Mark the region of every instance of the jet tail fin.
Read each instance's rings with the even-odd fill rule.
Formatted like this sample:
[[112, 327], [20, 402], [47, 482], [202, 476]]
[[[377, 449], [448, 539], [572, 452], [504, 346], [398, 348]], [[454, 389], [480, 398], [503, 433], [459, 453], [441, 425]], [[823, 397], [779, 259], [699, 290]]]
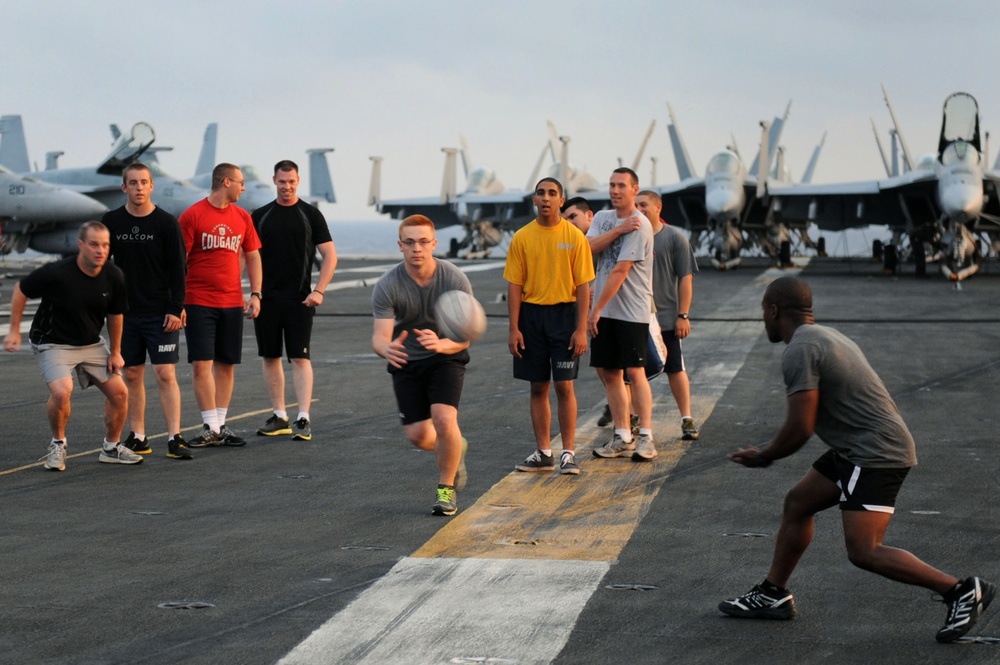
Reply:
[[873, 118], [871, 118], [871, 122], [876, 142], [887, 176], [892, 177], [897, 174], [893, 173], [886, 153], [875, 122]]
[[910, 156], [910, 153], [904, 139], [890, 99], [886, 87], [881, 85], [885, 101], [889, 111], [903, 157], [904, 173], [913, 170], [914, 163]]
[[378, 206], [381, 200], [380, 196], [381, 180], [381, 163], [383, 159], [381, 156], [371, 156], [372, 168], [367, 205], [372, 206]]
[[309, 194], [311, 198], [324, 200], [330, 203], [335, 203], [336, 199], [326, 154], [334, 151], [333, 147], [308, 149], [310, 178]]
[[459, 133], [461, 159], [462, 161], [464, 175], [467, 180], [469, 174], [471, 158], [468, 148], [466, 139], [463, 134]]
[[685, 145], [680, 135], [677, 126], [677, 122], [672, 108], [669, 103], [667, 105], [670, 122], [667, 129], [669, 134], [679, 178], [682, 181], [695, 176], [695, 172]]
[[783, 117], [775, 117], [770, 124], [766, 156], [759, 152], [748, 172], [750, 176], [756, 176], [760, 173], [763, 173], [765, 179], [771, 171], [772, 162], [777, 156], [777, 147], [782, 133], [783, 127], [789, 116], [792, 101], [790, 100], [787, 105]]
[[196, 166], [194, 175], [196, 176], [212, 172], [215, 165], [217, 141], [217, 123], [213, 122], [207, 125], [203, 138], [202, 146]]
[[17, 115], [5, 115], [0, 118], [0, 154], [0, 164], [17, 173], [26, 173], [31, 170], [21, 116]]
[[[758, 156], [759, 160], [758, 163], [766, 164], [770, 164], [769, 145], [770, 123], [761, 120], [760, 124], [762, 131], [760, 150]], [[768, 174], [766, 170], [764, 173], [757, 178], [756, 198], [762, 199], [766, 193], [766, 187]]]
[[440, 201], [443, 204], [450, 202], [456, 198], [457, 194], [457, 157], [458, 149], [452, 148], [444, 148], [440, 149], [446, 154], [445, 164], [442, 182]]
[[824, 131], [820, 141], [815, 148], [802, 178], [801, 183], [806, 184], [810, 183], [821, 151], [826, 139], [827, 133]]
[[656, 122], [654, 117], [642, 141], [637, 154], [632, 165], [632, 170], [637, 172], [649, 140], [654, 130]]
[[123, 135], [113, 147], [111, 152], [97, 168], [96, 173], [116, 175], [120, 175], [125, 167], [134, 161], [152, 145], [155, 139], [155, 133], [152, 127], [144, 122], [139, 122], [134, 125], [127, 135]]
[[559, 139], [562, 145], [560, 158], [559, 181], [563, 184], [563, 188], [567, 187], [569, 178], [568, 147], [570, 140], [570, 136], [560, 136]]

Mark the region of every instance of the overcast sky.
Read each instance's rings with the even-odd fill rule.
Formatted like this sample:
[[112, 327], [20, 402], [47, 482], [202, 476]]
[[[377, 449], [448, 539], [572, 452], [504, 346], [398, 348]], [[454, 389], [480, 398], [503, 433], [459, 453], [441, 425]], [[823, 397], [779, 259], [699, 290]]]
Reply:
[[374, 218], [366, 203], [371, 155], [383, 156], [383, 198], [438, 194], [445, 146], [457, 146], [459, 132], [466, 136], [474, 164], [490, 165], [508, 188], [523, 188], [547, 136], [546, 119], [570, 139], [570, 162], [604, 180], [621, 157], [630, 164], [651, 120], [658, 121], [638, 175], [648, 185], [651, 155], [658, 157], [657, 184], [678, 180], [666, 130], [666, 102], [672, 104], [694, 165], [702, 173], [711, 154], [735, 138], [746, 162], [752, 159], [759, 136], [758, 121], [780, 114], [791, 98], [791, 115], [782, 140], [793, 176], [799, 178], [816, 142], [829, 133], [813, 182], [833, 182], [884, 177], [869, 118], [886, 134], [890, 123], [879, 85], [887, 85], [911, 151], [921, 153], [935, 150], [945, 96], [960, 89], [978, 98], [983, 130], [995, 129], [990, 165], [1000, 144], [1000, 90], [990, 65], [1000, 8], [996, 0], [837, 0], [750, 2], [743, 0], [596, 2], [527, 1], [303, 0], [294, 3], [175, 0], [168, 2], [20, 2], [5, 5], [0, 31], [5, 61], [0, 113], [23, 115], [31, 161], [43, 165], [46, 151], [64, 150], [61, 166], [95, 165], [110, 149], [109, 122], [126, 127], [142, 119], [155, 127], [157, 144], [175, 148], [160, 158], [167, 171], [180, 178], [192, 175], [206, 123], [219, 122], [219, 160], [253, 165], [266, 177], [277, 159], [292, 158], [305, 166], [307, 147], [335, 147], [329, 158], [339, 203], [322, 207], [329, 220]]

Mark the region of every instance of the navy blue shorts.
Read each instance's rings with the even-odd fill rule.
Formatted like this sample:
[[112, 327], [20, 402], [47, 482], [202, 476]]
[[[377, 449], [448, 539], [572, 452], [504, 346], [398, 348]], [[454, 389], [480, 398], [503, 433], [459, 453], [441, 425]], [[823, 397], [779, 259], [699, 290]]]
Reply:
[[591, 353], [590, 366], [605, 369], [622, 369], [646, 366], [649, 340], [649, 322], [638, 323], [602, 317], [598, 321], [598, 333], [591, 341]]
[[910, 469], [906, 468], [864, 468], [855, 465], [831, 448], [813, 463], [812, 468], [836, 484], [841, 489], [840, 510], [867, 511], [894, 513], [896, 497]]
[[266, 358], [281, 358], [283, 345], [288, 359], [309, 359], [312, 326], [316, 308], [305, 306], [300, 300], [267, 298], [260, 303], [260, 312], [253, 322], [259, 356]]
[[409, 362], [400, 369], [389, 364], [387, 368], [393, 379], [393, 385], [402, 425], [406, 425], [431, 419], [431, 404], [445, 404], [458, 408], [464, 383], [466, 365], [469, 361], [469, 354], [464, 350], [456, 354], [449, 355], [437, 354], [428, 358]]
[[185, 333], [188, 349], [188, 362], [203, 361], [217, 361], [235, 365], [241, 362], [244, 313], [242, 307], [220, 308], [195, 305], [186, 305], [187, 319]]
[[661, 330], [662, 339], [667, 350], [667, 357], [665, 365], [665, 373], [670, 374], [677, 373], [685, 371], [681, 346], [681, 339], [677, 338], [675, 334], [675, 330]]
[[524, 340], [524, 347], [521, 351], [522, 358], [513, 357], [513, 378], [534, 382], [569, 381], [577, 378], [579, 367], [579, 358], [574, 358], [570, 343], [577, 326], [578, 310], [576, 303], [565, 303], [549, 305], [538, 305], [522, 302], [518, 326]]
[[168, 332], [163, 329], [165, 316], [131, 316], [127, 314], [123, 317], [123, 325], [121, 343], [121, 352], [126, 367], [145, 365], [147, 354], [152, 365], [177, 364], [179, 359], [179, 343], [180, 331]]

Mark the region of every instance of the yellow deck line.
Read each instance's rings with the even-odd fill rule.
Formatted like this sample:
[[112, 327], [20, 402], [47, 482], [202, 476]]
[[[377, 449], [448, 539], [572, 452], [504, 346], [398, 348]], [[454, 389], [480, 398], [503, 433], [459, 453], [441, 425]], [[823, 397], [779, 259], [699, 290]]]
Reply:
[[[577, 432], [577, 461], [581, 468], [579, 476], [563, 476], [553, 472], [533, 473], [512, 472], [491, 488], [472, 506], [464, 510], [411, 556], [416, 557], [543, 559], [597, 561], [614, 561], [628, 541], [666, 479], [692, 441], [659, 437], [657, 444], [659, 454], [651, 463], [638, 463], [626, 458], [603, 459], [594, 457], [591, 451], [607, 441], [612, 430], [596, 427], [596, 421], [602, 405]], [[692, 396], [693, 417], [701, 423], [708, 418], [718, 398], [698, 399]], [[654, 414], [677, 414], [672, 396], [663, 382], [664, 393], [654, 399]], [[678, 423], [672, 415], [669, 424], [661, 416], [654, 424], [654, 432], [677, 431]]]

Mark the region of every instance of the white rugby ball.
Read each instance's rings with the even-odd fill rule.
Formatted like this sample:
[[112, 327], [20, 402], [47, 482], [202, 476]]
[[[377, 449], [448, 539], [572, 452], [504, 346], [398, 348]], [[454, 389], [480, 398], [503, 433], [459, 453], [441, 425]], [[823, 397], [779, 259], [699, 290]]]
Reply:
[[475, 298], [464, 291], [458, 290], [453, 290], [441, 294], [435, 305], [435, 314], [439, 329], [439, 334], [457, 342], [476, 341], [485, 333], [487, 325], [486, 315], [482, 306]]

